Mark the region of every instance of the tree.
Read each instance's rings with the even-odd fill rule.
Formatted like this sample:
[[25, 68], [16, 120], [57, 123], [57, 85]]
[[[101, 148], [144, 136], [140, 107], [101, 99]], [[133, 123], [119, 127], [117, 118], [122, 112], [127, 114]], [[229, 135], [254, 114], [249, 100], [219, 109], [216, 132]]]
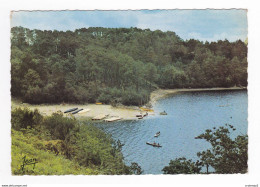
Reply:
[[130, 168], [131, 173], [137, 175], [141, 175], [143, 172], [142, 168], [137, 164], [139, 163], [133, 162], [132, 161]]
[[145, 65], [145, 71], [144, 69], [145, 73], [144, 78], [150, 82], [150, 87], [151, 89], [151, 84], [155, 82], [158, 78], [157, 70], [155, 65], [151, 63], [149, 63]]
[[[120, 92], [118, 100], [125, 100], [128, 105], [139, 104], [144, 104], [148, 101], [141, 92], [149, 95], [154, 88], [186, 88], [190, 87], [197, 88], [205, 87], [209, 88], [216, 87], [247, 86], [247, 45], [241, 41], [231, 42], [227, 41], [209, 42], [204, 43], [193, 39], [184, 41], [173, 32], [152, 31], [148, 29], [143, 30], [136, 28], [107, 28], [95, 27], [78, 29], [74, 31], [50, 31], [32, 30], [21, 27], [15, 27], [11, 29], [11, 88], [12, 96], [20, 97], [30, 103], [47, 103], [76, 102], [80, 103], [89, 102], [94, 102], [101, 96], [99, 90], [108, 90], [116, 88]], [[130, 88], [135, 90], [131, 96], [122, 98], [125, 91]], [[107, 103], [111, 103], [115, 98], [104, 97], [104, 93], [101, 98], [105, 99]]]
[[228, 174], [229, 173], [246, 173], [248, 167], [247, 163], [248, 159], [248, 135], [241, 135], [237, 136], [234, 140], [230, 137], [230, 130], [235, 131], [234, 126], [225, 124], [225, 127], [219, 127], [217, 130], [214, 126], [213, 130], [207, 129], [206, 132], [194, 138], [197, 139], [203, 139], [211, 144], [212, 148], [205, 151], [200, 152], [196, 153], [199, 159], [196, 163], [191, 160], [187, 160], [185, 157], [175, 159], [170, 161], [169, 166], [165, 166], [162, 170], [165, 174], [179, 174], [183, 173], [187, 174], [196, 173], [201, 173], [202, 166], [206, 166], [207, 174], [209, 166], [214, 167], [214, 173]]
[[205, 151], [200, 152], [197, 154], [202, 162], [203, 165], [209, 165], [214, 168], [216, 173], [246, 173], [248, 167], [247, 163], [248, 157], [248, 135], [238, 135], [233, 141], [230, 137], [230, 130], [235, 131], [236, 129], [231, 125], [226, 124], [225, 127], [220, 127], [217, 129], [213, 128], [213, 131], [209, 129], [204, 133], [196, 137], [196, 139], [203, 139], [211, 144], [212, 148]]
[[169, 166], [165, 166], [162, 170], [164, 173], [165, 174], [191, 174], [200, 173], [201, 169], [200, 162], [198, 161], [195, 163], [191, 161], [193, 160], [187, 160], [187, 159], [183, 157], [181, 158], [176, 158], [175, 160], [171, 160], [169, 164]]

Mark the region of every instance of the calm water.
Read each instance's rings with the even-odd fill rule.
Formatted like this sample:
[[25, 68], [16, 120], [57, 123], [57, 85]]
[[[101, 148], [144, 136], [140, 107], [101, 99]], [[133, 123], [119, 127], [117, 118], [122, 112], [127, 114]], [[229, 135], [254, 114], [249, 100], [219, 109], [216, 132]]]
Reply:
[[[240, 134], [247, 134], [247, 107], [248, 109], [247, 91], [213, 91], [208, 92], [186, 92], [175, 94], [169, 97], [159, 100], [154, 107], [155, 111], [165, 111], [169, 114], [166, 116], [161, 116], [157, 114], [154, 116], [150, 116], [142, 120], [126, 121], [111, 123], [104, 123], [97, 125], [112, 135], [115, 140], [119, 139], [123, 143], [125, 144], [122, 150], [126, 163], [130, 165], [131, 162], [137, 162], [142, 168], [145, 174], [162, 174], [162, 168], [169, 164], [170, 160], [183, 156], [194, 161], [198, 160], [197, 153], [210, 147], [209, 143], [203, 140], [193, 139], [198, 135], [205, 132], [206, 129], [210, 129], [228, 124], [232, 124], [237, 130], [232, 132], [231, 136], [235, 137]], [[154, 142], [159, 142], [163, 148], [158, 148], [146, 145], [147, 141]], [[154, 138], [154, 134], [158, 131], [162, 132], [158, 138]]]

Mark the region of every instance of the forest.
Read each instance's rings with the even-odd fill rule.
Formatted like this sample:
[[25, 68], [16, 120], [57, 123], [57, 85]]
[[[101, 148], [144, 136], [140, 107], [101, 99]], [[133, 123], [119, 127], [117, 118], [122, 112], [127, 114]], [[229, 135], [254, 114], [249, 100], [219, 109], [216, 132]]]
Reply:
[[119, 104], [140, 106], [146, 104], [149, 100], [151, 92], [156, 89], [191, 88], [231, 87], [235, 86], [242, 87], [247, 87], [247, 43], [240, 40], [233, 42], [227, 40], [214, 42], [203, 42], [192, 39], [185, 41], [175, 34], [175, 32], [155, 30], [132, 28], [108, 28], [94, 27], [77, 29], [73, 31], [32, 30], [21, 27], [12, 27], [11, 32], [11, 93], [12, 97], [18, 98], [25, 102], [34, 104], [49, 103], [89, 103], [100, 102], [114, 105]]

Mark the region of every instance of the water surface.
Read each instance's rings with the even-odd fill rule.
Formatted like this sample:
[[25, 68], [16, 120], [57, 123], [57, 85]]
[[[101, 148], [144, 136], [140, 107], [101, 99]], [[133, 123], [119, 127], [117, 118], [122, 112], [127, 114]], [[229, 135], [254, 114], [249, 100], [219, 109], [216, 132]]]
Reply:
[[[247, 110], [248, 102], [247, 91], [204, 91], [202, 92], [181, 92], [160, 100], [155, 104], [154, 108], [157, 114], [154, 116], [149, 116], [142, 120], [124, 121], [120, 121], [112, 123], [102, 123], [97, 126], [111, 134], [114, 139], [118, 139], [125, 144], [122, 150], [125, 160], [128, 165], [132, 162], [137, 162], [142, 168], [145, 174], [162, 174], [162, 168], [168, 165], [170, 160], [180, 157], [185, 157], [194, 161], [198, 160], [197, 152], [205, 150], [211, 146], [204, 140], [193, 139], [198, 135], [205, 132], [206, 129], [210, 129], [228, 124], [233, 125], [237, 130], [232, 132], [231, 135], [233, 138], [239, 135], [247, 133]], [[146, 145], [146, 141], [153, 142], [159, 142], [163, 148], [158, 148]], [[166, 116], [161, 116], [158, 113], [165, 110], [169, 114]], [[158, 130], [162, 133], [158, 138], [153, 137]]]

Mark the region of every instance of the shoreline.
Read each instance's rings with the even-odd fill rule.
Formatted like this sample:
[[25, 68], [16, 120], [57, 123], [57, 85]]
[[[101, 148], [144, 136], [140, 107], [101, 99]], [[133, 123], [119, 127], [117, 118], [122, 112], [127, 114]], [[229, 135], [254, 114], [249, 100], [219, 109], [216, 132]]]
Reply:
[[53, 113], [61, 111], [64, 116], [70, 116], [73, 114], [68, 114], [63, 113], [65, 111], [72, 108], [85, 109], [89, 109], [89, 111], [84, 113], [78, 114], [74, 114], [73, 116], [77, 119], [82, 120], [87, 119], [91, 119], [99, 115], [108, 115], [107, 118], [118, 117], [122, 119], [120, 120], [132, 120], [137, 119], [135, 115], [140, 114], [140, 109], [136, 107], [137, 108], [123, 107], [114, 107], [110, 105], [106, 105], [104, 104], [100, 105], [94, 104], [44, 104], [34, 105], [26, 103], [21, 103], [17, 101], [13, 100], [11, 106], [12, 110], [19, 107], [24, 108], [26, 107], [32, 110], [37, 109], [38, 109], [40, 113], [44, 116], [49, 116]]
[[[14, 109], [18, 107], [22, 107], [22, 108], [26, 107], [32, 110], [38, 109], [41, 114], [45, 116], [49, 116], [53, 114], [52, 113], [60, 111], [63, 112], [71, 108], [78, 108], [89, 109], [89, 111], [85, 113], [72, 115], [77, 119], [82, 120], [87, 119], [91, 119], [97, 116], [102, 114], [104, 115], [108, 115], [108, 118], [117, 117], [121, 118], [121, 120], [139, 120], [135, 115], [142, 113], [144, 114], [146, 111], [142, 111], [139, 107], [135, 106], [123, 106], [114, 107], [110, 105], [102, 104], [100, 105], [94, 104], [44, 104], [34, 105], [26, 103], [22, 103], [17, 100], [12, 98], [11, 109]], [[161, 99], [173, 94], [181, 92], [200, 91], [210, 91], [233, 90], [242, 90], [248, 88], [234, 87], [229, 88], [194, 88], [176, 89], [159, 89], [151, 92], [150, 99], [148, 105], [152, 106], [147, 108], [153, 109], [153, 107], [159, 99]], [[155, 115], [160, 111], [147, 111], [148, 115]], [[64, 114], [64, 116], [69, 116], [72, 114]]]
[[151, 93], [150, 98], [149, 104], [152, 106], [159, 100], [173, 94], [181, 92], [185, 92], [206, 91], [214, 91], [237, 90], [245, 90], [248, 88], [246, 87], [232, 87], [226, 88], [222, 87], [219, 87], [215, 88], [189, 88], [171, 89], [160, 89], [156, 90]]

